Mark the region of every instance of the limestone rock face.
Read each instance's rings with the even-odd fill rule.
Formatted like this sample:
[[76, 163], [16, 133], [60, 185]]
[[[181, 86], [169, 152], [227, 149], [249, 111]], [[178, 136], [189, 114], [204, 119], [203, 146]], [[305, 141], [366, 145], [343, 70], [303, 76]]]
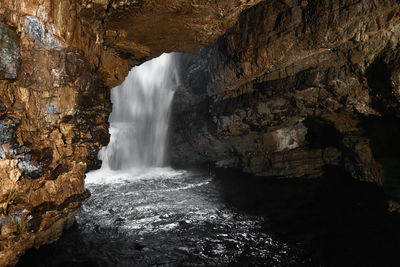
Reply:
[[296, 177], [317, 177], [322, 175], [326, 165], [342, 166], [357, 179], [383, 185], [390, 198], [400, 198], [400, 187], [398, 162], [400, 145], [395, 135], [399, 134], [399, 80], [400, 2], [395, 0], [381, 1], [333, 1], [265, 1], [243, 12], [237, 24], [214, 44], [203, 48], [193, 54], [181, 56], [181, 74], [183, 83], [176, 94], [173, 112], [172, 126], [171, 151], [172, 161], [178, 164], [189, 163], [198, 164], [211, 163], [223, 168], [237, 168], [256, 175], [287, 178]]
[[202, 45], [211, 43], [236, 23], [238, 17], [243, 10], [257, 4], [261, 0], [193, 1], [180, 0], [168, 1], [73, 0], [69, 1], [37, 0], [1, 0], [0, 5], [0, 221], [0, 266], [13, 265], [28, 248], [54, 241], [60, 236], [63, 230], [71, 225], [82, 201], [90, 195], [84, 188], [85, 170], [101, 166], [96, 154], [100, 148], [108, 143], [108, 116], [111, 111], [110, 88], [121, 83], [132, 66], [159, 55], [165, 51], [194, 51]]

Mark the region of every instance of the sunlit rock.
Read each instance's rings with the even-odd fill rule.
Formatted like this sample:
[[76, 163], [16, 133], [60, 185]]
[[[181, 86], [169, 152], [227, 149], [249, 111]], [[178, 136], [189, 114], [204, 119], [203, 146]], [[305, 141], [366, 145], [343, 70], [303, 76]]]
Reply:
[[0, 79], [16, 79], [18, 74], [20, 63], [20, 51], [18, 43], [18, 37], [15, 31], [14, 31], [7, 25], [0, 20]]
[[45, 48], [57, 50], [61, 49], [62, 46], [59, 40], [50, 32], [45, 30], [45, 28], [42, 22], [36, 17], [30, 16], [26, 16], [25, 29], [28, 34], [36, 41], [41, 45], [45, 47]]

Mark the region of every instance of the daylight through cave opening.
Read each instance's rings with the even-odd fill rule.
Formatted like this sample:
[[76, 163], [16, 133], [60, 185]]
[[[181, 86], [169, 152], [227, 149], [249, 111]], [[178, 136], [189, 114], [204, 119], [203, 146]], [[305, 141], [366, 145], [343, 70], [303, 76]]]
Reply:
[[110, 130], [111, 138], [109, 144], [100, 151], [99, 157], [102, 161], [102, 169], [119, 171], [120, 170], [140, 169], [152, 167], [161, 167], [165, 165], [166, 159], [166, 144], [168, 131], [169, 117], [171, 105], [175, 90], [179, 83], [179, 79], [175, 59], [175, 53], [163, 54], [159, 57], [146, 62], [139, 66], [133, 68], [121, 86], [112, 89], [111, 98], [113, 105], [113, 109], [109, 119], [110, 123]]

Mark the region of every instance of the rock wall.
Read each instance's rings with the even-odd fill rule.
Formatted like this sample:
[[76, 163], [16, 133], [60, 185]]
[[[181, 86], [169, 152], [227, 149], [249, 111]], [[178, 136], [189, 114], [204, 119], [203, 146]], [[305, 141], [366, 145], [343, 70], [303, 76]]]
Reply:
[[181, 0], [165, 1], [143, 0], [136, 1], [106, 0], [74, 0], [66, 1], [44, 0], [1, 0], [0, 5], [0, 226], [0, 266], [13, 265], [28, 248], [54, 241], [60, 236], [63, 230], [71, 225], [82, 201], [90, 195], [84, 188], [84, 175], [86, 170], [100, 166], [96, 154], [102, 146], [108, 143], [108, 116], [111, 110], [110, 97], [110, 88], [121, 83], [131, 67], [166, 51], [194, 51], [202, 45], [210, 44], [236, 23], [238, 17], [243, 10], [257, 4], [261, 0], [191, 1]]
[[[243, 12], [238, 23], [215, 43], [189, 55], [181, 55], [181, 73], [183, 82], [176, 94], [172, 121], [171, 156], [174, 164], [201, 164], [210, 163], [223, 168], [236, 168], [255, 175], [286, 178], [297, 177], [320, 177], [327, 165], [343, 166], [356, 179], [373, 182], [384, 186], [389, 198], [400, 199], [399, 142], [396, 137], [399, 132], [399, 74], [400, 2], [395, 0], [381, 1], [335, 1], [288, 1], [265, 1]], [[391, 204], [393, 210], [397, 205]]]
[[1, 186], [0, 205], [0, 267], [15, 263], [18, 257], [28, 248], [57, 240], [64, 228], [70, 226], [81, 203], [89, 194], [84, 187], [84, 176], [87, 166], [97, 166], [96, 152], [102, 145], [107, 143], [108, 133], [106, 122], [110, 108], [108, 92], [88, 62], [78, 50], [69, 47], [61, 40], [48, 29], [46, 23], [47, 18], [42, 6], [36, 6], [35, 12], [26, 14], [18, 6], [18, 13], [5, 9], [3, 0], [1, 7], [4, 14], [1, 21], [5, 49], [0, 49], [5, 55], [2, 59], [3, 79], [0, 83], [0, 104], [2, 108], [0, 120], [0, 182]]

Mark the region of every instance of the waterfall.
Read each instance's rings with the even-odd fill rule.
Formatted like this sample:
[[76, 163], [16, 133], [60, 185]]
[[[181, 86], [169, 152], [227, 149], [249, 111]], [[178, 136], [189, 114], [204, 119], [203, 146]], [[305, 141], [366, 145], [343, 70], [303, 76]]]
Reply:
[[110, 118], [110, 143], [100, 151], [99, 157], [102, 161], [102, 169], [119, 170], [124, 170], [153, 167], [162, 167], [165, 163], [166, 145], [168, 130], [168, 124], [171, 104], [175, 90], [179, 82], [177, 69], [174, 60], [174, 53], [169, 54], [164, 54], [139, 66], [133, 68], [124, 82], [119, 86], [111, 90], [111, 100], [113, 105], [113, 109]]

